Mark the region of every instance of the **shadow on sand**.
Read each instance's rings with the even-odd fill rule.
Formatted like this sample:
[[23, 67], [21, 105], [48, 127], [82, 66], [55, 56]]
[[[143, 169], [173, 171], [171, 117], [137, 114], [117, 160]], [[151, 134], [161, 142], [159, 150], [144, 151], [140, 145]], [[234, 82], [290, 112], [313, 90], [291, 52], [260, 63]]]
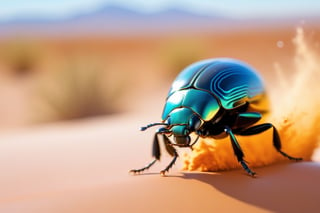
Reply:
[[256, 168], [255, 170], [258, 174], [256, 178], [252, 178], [247, 175], [241, 170], [219, 173], [196, 173], [192, 172], [183, 174], [183, 179], [192, 179], [200, 181], [210, 185], [228, 196], [255, 206], [274, 212], [315, 212], [319, 211], [320, 205], [319, 201], [320, 191], [320, 163], [308, 162], [301, 162], [297, 163], [284, 163], [261, 168]]

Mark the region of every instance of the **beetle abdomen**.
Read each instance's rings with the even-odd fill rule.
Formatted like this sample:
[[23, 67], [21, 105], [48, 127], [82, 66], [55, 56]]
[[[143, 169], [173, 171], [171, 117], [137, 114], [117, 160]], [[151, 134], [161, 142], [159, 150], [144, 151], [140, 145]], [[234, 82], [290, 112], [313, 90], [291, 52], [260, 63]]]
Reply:
[[231, 109], [240, 105], [246, 101], [249, 101], [257, 96], [261, 96], [265, 92], [262, 80], [254, 70], [247, 65], [241, 62], [233, 60], [227, 59], [220, 59], [218, 63], [214, 63], [205, 68], [202, 72], [198, 75], [193, 84], [195, 88], [202, 89], [212, 93], [217, 96], [220, 101], [221, 106], [226, 109]]

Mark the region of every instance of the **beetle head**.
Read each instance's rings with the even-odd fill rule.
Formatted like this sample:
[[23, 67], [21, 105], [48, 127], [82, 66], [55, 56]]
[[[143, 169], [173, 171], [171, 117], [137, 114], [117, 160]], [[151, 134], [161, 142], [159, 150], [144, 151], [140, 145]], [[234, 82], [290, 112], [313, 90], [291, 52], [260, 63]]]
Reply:
[[189, 135], [193, 132], [197, 131], [201, 126], [203, 122], [199, 117], [198, 115], [194, 113], [191, 109], [183, 107], [184, 108], [177, 108], [170, 112], [166, 120], [161, 123], [156, 123], [145, 126], [147, 127], [142, 127], [141, 130], [143, 131], [152, 126], [159, 125], [163, 125], [166, 127], [159, 128], [156, 133], [171, 135], [173, 135], [176, 144], [183, 146], [187, 146], [189, 145], [191, 140]]
[[202, 123], [202, 121], [191, 109], [183, 107], [184, 108], [178, 108], [173, 110], [169, 115], [165, 122], [166, 124], [167, 122], [170, 131], [173, 135], [176, 143], [181, 145], [186, 144], [184, 145], [189, 145], [191, 140], [189, 135], [193, 132], [199, 129]]

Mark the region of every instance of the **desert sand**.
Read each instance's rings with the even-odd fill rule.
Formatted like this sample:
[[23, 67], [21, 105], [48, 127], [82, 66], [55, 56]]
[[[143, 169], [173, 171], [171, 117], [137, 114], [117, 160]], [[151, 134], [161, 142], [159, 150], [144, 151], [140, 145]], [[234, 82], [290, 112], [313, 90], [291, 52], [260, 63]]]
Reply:
[[128, 170], [134, 167], [142, 165], [149, 160], [152, 130], [150, 133], [139, 132], [138, 127], [143, 120], [147, 120], [148, 113], [116, 115], [112, 117], [92, 119], [71, 125], [67, 123], [60, 123], [26, 129], [16, 130], [14, 135], [9, 131], [0, 135], [0, 167], [1, 171], [0, 186], [0, 212], [30, 212], [34, 213], [55, 212], [204, 212], [319, 212], [318, 198], [320, 194], [320, 163], [314, 162], [280, 163], [254, 169], [259, 175], [255, 178], [250, 177], [241, 169], [216, 172], [191, 172], [181, 171], [181, 158], [166, 177], [160, 177], [159, 172], [169, 159], [166, 155], [160, 163], [156, 164], [153, 168], [141, 175], [129, 175]]

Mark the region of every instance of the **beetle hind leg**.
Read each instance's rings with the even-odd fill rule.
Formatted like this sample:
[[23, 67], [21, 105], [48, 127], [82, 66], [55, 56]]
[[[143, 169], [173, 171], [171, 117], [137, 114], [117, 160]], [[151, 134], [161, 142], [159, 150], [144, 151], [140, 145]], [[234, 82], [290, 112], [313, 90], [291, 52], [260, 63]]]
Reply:
[[266, 124], [262, 124], [251, 127], [240, 132], [237, 134], [246, 136], [249, 135], [253, 135], [258, 134], [267, 130], [271, 128], [273, 129], [273, 145], [280, 154], [287, 158], [291, 160], [299, 161], [303, 159], [301, 158], [293, 157], [282, 151], [281, 148], [282, 147], [281, 142], [278, 131], [277, 130], [271, 123], [264, 123]]
[[273, 128], [273, 144], [274, 146], [280, 154], [284, 155], [283, 156], [288, 158], [288, 159], [297, 161], [304, 160], [301, 158], [293, 157], [289, 155], [281, 150], [281, 142], [277, 129], [271, 124]]

